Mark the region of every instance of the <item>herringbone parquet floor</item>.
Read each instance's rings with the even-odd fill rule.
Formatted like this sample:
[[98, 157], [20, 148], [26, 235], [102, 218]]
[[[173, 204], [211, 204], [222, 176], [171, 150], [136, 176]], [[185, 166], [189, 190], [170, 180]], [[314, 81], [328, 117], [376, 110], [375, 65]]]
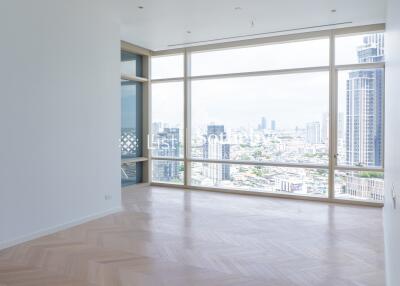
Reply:
[[0, 285], [15, 286], [56, 286], [112, 285], [197, 286], [203, 285], [210, 286], [240, 285], [251, 286], [363, 286], [384, 286], [384, 259], [381, 209], [289, 200], [214, 193], [153, 187], [146, 187], [134, 191], [123, 191], [124, 211], [45, 237], [0, 252]]

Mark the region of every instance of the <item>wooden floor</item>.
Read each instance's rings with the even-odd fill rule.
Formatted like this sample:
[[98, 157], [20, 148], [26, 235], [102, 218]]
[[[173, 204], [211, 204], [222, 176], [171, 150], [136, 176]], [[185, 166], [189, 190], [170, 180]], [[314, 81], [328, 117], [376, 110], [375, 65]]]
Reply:
[[384, 264], [382, 218], [381, 209], [376, 208], [334, 205], [323, 203], [225, 194], [154, 187], [145, 187], [135, 191], [123, 191], [123, 203], [126, 211], [112, 215], [0, 252], [0, 285], [51, 285], [78, 286], [89, 285], [113, 285], [196, 286], [200, 285], [213, 286], [219, 285], [272, 286], [327, 286], [384, 285]]

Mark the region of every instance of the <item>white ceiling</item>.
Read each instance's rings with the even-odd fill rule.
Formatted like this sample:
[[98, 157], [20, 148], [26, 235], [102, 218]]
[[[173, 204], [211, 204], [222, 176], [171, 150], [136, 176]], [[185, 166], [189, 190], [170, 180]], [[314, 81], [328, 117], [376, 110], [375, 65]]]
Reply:
[[[347, 22], [353, 22], [336, 26], [339, 27], [372, 24], [385, 22], [386, 14], [386, 0], [111, 0], [121, 22], [121, 36], [124, 40], [152, 50], [161, 50], [182, 47], [181, 44], [270, 32]], [[225, 41], [267, 36], [265, 34], [240, 38], [220, 40]], [[311, 29], [299, 30], [295, 32], [303, 32], [309, 30], [316, 30], [327, 29], [333, 27], [322, 27]], [[138, 9], [140, 5], [144, 9]], [[332, 12], [333, 8], [337, 12]]]

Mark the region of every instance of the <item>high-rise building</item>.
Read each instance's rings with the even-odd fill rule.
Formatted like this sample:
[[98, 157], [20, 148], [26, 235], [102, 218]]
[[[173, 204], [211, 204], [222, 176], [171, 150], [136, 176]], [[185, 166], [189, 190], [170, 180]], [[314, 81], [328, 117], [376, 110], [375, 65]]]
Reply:
[[309, 144], [317, 144], [321, 143], [321, 131], [320, 122], [309, 122], [311, 123], [307, 123], [306, 130], [306, 142]]
[[321, 133], [321, 142], [323, 143], [327, 143], [329, 139], [329, 114], [328, 112], [324, 112], [322, 115]]
[[259, 126], [261, 130], [266, 130], [267, 128], [267, 119], [264, 117], [262, 117], [261, 120], [260, 126]]
[[271, 120], [271, 130], [275, 131], [276, 129], [276, 121], [275, 120]]
[[[347, 82], [346, 107], [346, 163], [350, 165], [379, 166], [382, 164], [382, 156], [383, 132], [382, 128], [383, 124], [383, 99], [384, 89], [383, 85], [384, 79], [383, 71], [380, 69], [371, 69], [369, 70], [358, 70], [350, 72]], [[384, 46], [383, 34], [373, 34], [364, 37], [363, 45], [359, 47], [357, 51], [359, 63], [365, 63], [382, 61]]]
[[[328, 143], [329, 139], [329, 123], [330, 125], [329, 118], [329, 113], [325, 111], [322, 115], [321, 132], [321, 143]], [[344, 115], [341, 111], [338, 114], [337, 132], [338, 140], [343, 140], [344, 138], [344, 123], [345, 125], [344, 119]]]
[[156, 134], [156, 135], [162, 131], [162, 123], [160, 122], [154, 122], [152, 125], [152, 134]]
[[345, 137], [345, 117], [343, 112], [339, 112], [341, 113], [338, 113], [338, 119], [337, 132], [338, 140], [343, 140]]
[[[209, 125], [207, 128], [207, 132], [203, 149], [203, 159], [221, 159], [225, 160], [230, 159], [230, 145], [226, 141], [226, 134], [225, 130], [224, 125]], [[216, 182], [223, 180], [230, 180], [230, 164], [210, 164], [206, 163], [208, 164], [204, 164], [204, 172], [206, 176]]]
[[[154, 156], [167, 157], [172, 157], [176, 158], [180, 156], [179, 139], [180, 133], [179, 128], [164, 128], [164, 130], [156, 134], [155, 143], [157, 144], [157, 148], [153, 152]], [[153, 177], [155, 181], [170, 181], [179, 177], [179, 161], [171, 161], [161, 160], [156, 162], [153, 167]]]
[[359, 63], [363, 63], [382, 62], [384, 61], [384, 34], [382, 33], [374, 33], [376, 34], [371, 34], [364, 37], [363, 41], [363, 45], [359, 46], [357, 51]]

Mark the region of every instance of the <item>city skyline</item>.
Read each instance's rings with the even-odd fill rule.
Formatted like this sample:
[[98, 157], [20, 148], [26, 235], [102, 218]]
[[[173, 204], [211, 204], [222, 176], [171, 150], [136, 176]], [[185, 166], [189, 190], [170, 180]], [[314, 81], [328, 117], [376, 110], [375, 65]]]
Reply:
[[[310, 81], [298, 78], [298, 73], [291, 81], [292, 85], [297, 87], [284, 98], [282, 104], [275, 107], [268, 106], [270, 102], [278, 102], [280, 98], [266, 99], [270, 93], [264, 92], [266, 88], [262, 84], [254, 85], [248, 90], [248, 85], [244, 83], [243, 91], [237, 92], [238, 97], [254, 92], [260, 95], [253, 100], [254, 104], [250, 104], [250, 101], [242, 102], [233, 101], [229, 98], [230, 105], [242, 107], [238, 110], [224, 110], [224, 118], [220, 118], [221, 112], [219, 106], [225, 106], [226, 99], [218, 100], [218, 80], [207, 80], [205, 85], [197, 91], [194, 87], [204, 81], [192, 81], [192, 101], [195, 96], [200, 98], [211, 94], [217, 104], [200, 109], [197, 113], [201, 115], [206, 121], [224, 125], [229, 128], [242, 122], [254, 122], [264, 115], [275, 118], [281, 122], [283, 128], [292, 129], [296, 128], [287, 116], [282, 116], [280, 105], [284, 107], [288, 100], [298, 105], [299, 109], [309, 107], [311, 103], [320, 106], [315, 109], [309, 110], [308, 114], [319, 113], [321, 107], [328, 111], [329, 98], [328, 93], [328, 83], [329, 77], [326, 72], [322, 78], [315, 73], [307, 74]], [[169, 122], [173, 125], [183, 125], [183, 82], [172, 82], [168, 83], [152, 83], [153, 94], [157, 96], [158, 100], [153, 102], [152, 111], [160, 119], [156, 121]], [[342, 63], [358, 63], [357, 47], [363, 45], [363, 36], [337, 37], [336, 58]], [[183, 67], [173, 65], [168, 61], [158, 63], [157, 68], [160, 75], [167, 72], [183, 76]], [[216, 63], [230, 68], [234, 65], [241, 67], [248, 66], [249, 58], [235, 57], [234, 62], [228, 57]], [[322, 62], [328, 64], [328, 47], [323, 44], [319, 44], [317, 49], [313, 49], [312, 56], [318, 58], [317, 62]], [[217, 59], [213, 58], [202, 57], [198, 53], [199, 59], [195, 64], [200, 65], [197, 70], [209, 70], [209, 66]], [[288, 57], [290, 49], [286, 50], [284, 45], [279, 45], [279, 49], [276, 49], [272, 59], [274, 62]], [[306, 123], [318, 120], [318, 118], [312, 118], [295, 112], [296, 121], [305, 126]], [[312, 91], [315, 96], [303, 104], [299, 102], [293, 102], [295, 94], [300, 99], [303, 94], [306, 98], [309, 92], [307, 87], [312, 87]], [[260, 49], [246, 55], [256, 59], [265, 58], [265, 50]], [[271, 93], [279, 93], [279, 86], [286, 86], [286, 80], [277, 81], [276, 77], [271, 81], [276, 83], [277, 88], [271, 88]], [[295, 48], [300, 49], [299, 54], [306, 54], [310, 46], [303, 42]], [[304, 62], [301, 58], [292, 56], [289, 61], [295, 66]], [[236, 91], [231, 89], [226, 93], [235, 95]], [[252, 110], [251, 114], [243, 113], [243, 110]], [[354, 52], [349, 52], [349, 47], [354, 47]], [[322, 96], [322, 102], [314, 101]], [[170, 112], [178, 108], [181, 112]], [[193, 127], [197, 127], [197, 123], [193, 121]], [[259, 62], [255, 60], [250, 62], [255, 64]], [[318, 88], [323, 80], [323, 86]], [[339, 95], [344, 92], [339, 90]], [[171, 68], [177, 70], [171, 72]]]

